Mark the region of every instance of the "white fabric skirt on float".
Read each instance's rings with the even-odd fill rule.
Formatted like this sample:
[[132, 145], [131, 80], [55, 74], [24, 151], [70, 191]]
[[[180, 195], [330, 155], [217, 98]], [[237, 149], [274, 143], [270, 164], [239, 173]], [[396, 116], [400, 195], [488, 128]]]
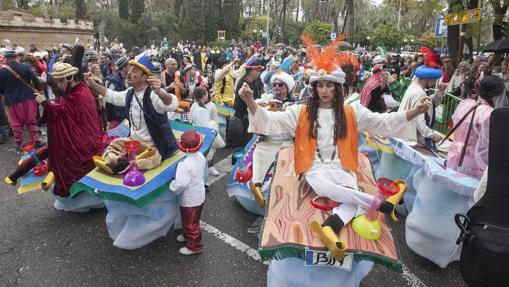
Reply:
[[374, 264], [372, 261], [353, 261], [351, 271], [346, 271], [338, 268], [325, 266], [305, 266], [304, 260], [296, 258], [289, 258], [282, 260], [272, 260], [268, 270], [267, 287], [307, 287], [312, 286], [329, 287], [352, 287], [359, 286], [361, 282], [370, 272]]
[[[455, 214], [460, 213], [466, 213], [469, 208], [469, 203], [472, 199], [473, 187], [457, 184], [453, 186], [451, 183], [458, 178], [452, 178], [438, 177], [437, 174], [443, 174], [447, 171], [436, 169], [430, 170], [428, 166], [415, 173], [413, 183], [417, 192], [412, 211], [407, 215], [405, 233], [407, 245], [415, 252], [421, 256], [435, 263], [443, 269], [451, 262], [459, 260], [460, 257], [461, 245], [455, 245], [460, 232], [454, 221]], [[476, 181], [473, 178], [469, 181]]]
[[65, 197], [55, 196], [54, 208], [60, 211], [75, 212], [80, 212], [78, 213], [87, 212], [91, 210], [89, 209], [93, 209], [102, 208], [106, 206], [103, 200], [96, 196], [88, 194], [87, 192], [82, 192], [73, 198]]
[[145, 206], [140, 208], [133, 204], [127, 202], [106, 200], [105, 202], [108, 213], [106, 217], [106, 223], [110, 237], [114, 240], [113, 245], [119, 248], [126, 249], [135, 249], [143, 246], [153, 241], [158, 238], [166, 235], [172, 226], [176, 229], [182, 228], [178, 198], [174, 193], [168, 191], [153, 202]]

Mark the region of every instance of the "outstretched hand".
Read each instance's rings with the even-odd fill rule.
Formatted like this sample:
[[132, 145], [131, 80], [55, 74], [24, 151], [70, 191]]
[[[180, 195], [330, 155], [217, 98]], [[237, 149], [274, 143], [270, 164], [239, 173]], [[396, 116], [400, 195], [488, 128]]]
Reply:
[[157, 77], [152, 75], [147, 78], [147, 82], [150, 86], [153, 92], [157, 94], [160, 92], [161, 86], [161, 80]]
[[425, 113], [430, 108], [431, 104], [431, 98], [426, 96], [421, 98], [419, 103], [411, 109], [406, 111], [406, 116], [408, 121], [412, 120], [413, 119], [419, 115]]
[[239, 91], [239, 95], [244, 102], [248, 103], [252, 101], [254, 101], [253, 94], [253, 92], [247, 83], [244, 82], [244, 83], [240, 90]]
[[414, 108], [419, 114], [426, 113], [424, 112], [428, 111], [431, 105], [431, 98], [427, 96], [421, 98], [420, 101]]

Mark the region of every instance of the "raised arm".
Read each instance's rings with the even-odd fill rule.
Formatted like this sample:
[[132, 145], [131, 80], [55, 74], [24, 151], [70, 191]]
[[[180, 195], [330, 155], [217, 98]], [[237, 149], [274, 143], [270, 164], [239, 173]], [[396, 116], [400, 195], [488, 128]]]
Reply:
[[359, 131], [364, 131], [383, 136], [389, 136], [407, 139], [411, 139], [415, 137], [415, 132], [414, 125], [409, 122], [426, 111], [430, 105], [430, 101], [429, 97], [423, 97], [420, 102], [411, 109], [406, 111], [391, 113], [376, 113], [357, 103], [351, 106], [354, 108], [357, 121], [357, 126]]

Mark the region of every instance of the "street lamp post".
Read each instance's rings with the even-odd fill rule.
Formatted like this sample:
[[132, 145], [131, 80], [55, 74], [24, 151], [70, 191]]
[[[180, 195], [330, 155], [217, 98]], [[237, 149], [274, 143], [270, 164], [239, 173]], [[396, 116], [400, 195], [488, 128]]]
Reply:
[[257, 38], [257, 34], [258, 30], [257, 29], [253, 29], [253, 44], [256, 42]]
[[[371, 47], [370, 46], [370, 43], [371, 37], [369, 36], [366, 37], [367, 43], [367, 47]], [[367, 49], [370, 50], [369, 48]]]

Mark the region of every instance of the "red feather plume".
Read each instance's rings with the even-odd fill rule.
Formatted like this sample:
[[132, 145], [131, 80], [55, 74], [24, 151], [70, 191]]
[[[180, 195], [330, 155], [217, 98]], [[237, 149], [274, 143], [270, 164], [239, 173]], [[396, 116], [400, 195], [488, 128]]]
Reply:
[[337, 49], [342, 41], [346, 39], [345, 35], [340, 35], [330, 44], [322, 49], [316, 46], [315, 42], [309, 34], [304, 33], [301, 35], [301, 39], [306, 46], [307, 55], [315, 71], [321, 70], [322, 69], [330, 73], [336, 70], [338, 67], [349, 64], [356, 64], [357, 60], [354, 56], [348, 53], [341, 52], [337, 53]]
[[434, 51], [430, 48], [429, 47], [423, 46], [420, 51], [423, 55], [425, 59], [425, 64], [429, 67], [437, 69], [440, 69], [441, 67], [441, 63], [440, 59]]

